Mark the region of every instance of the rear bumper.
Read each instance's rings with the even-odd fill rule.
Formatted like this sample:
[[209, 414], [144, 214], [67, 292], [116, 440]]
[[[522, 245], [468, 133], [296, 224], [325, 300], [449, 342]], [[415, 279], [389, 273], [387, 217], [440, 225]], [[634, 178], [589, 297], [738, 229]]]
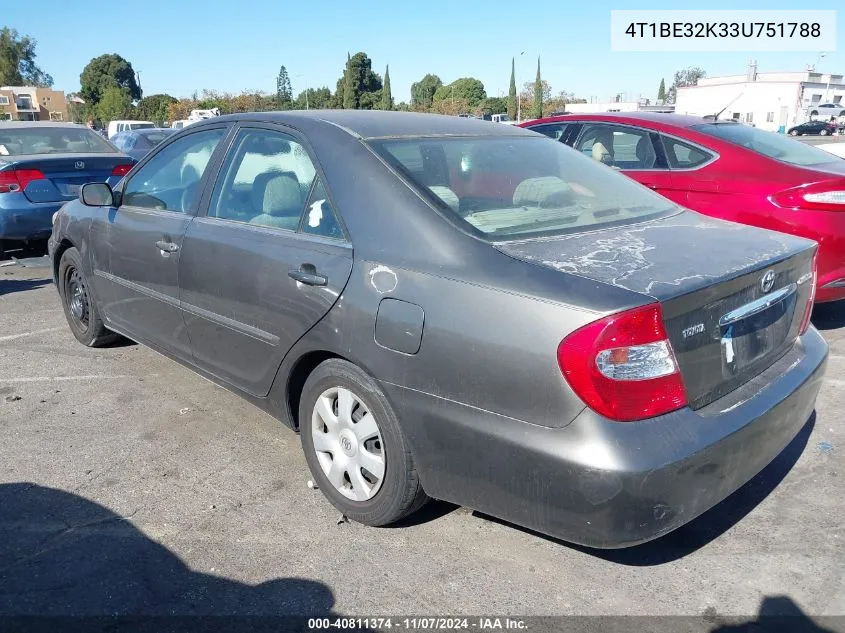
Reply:
[[8, 206], [0, 206], [0, 239], [7, 240], [30, 240], [45, 239], [50, 236], [52, 228], [52, 215], [66, 202], [36, 203], [29, 202], [21, 195], [22, 201]]
[[384, 387], [410, 440], [424, 488], [431, 496], [467, 506], [500, 518], [572, 542], [599, 548], [625, 547], [652, 540], [683, 525], [730, 495], [768, 465], [804, 427], [813, 411], [827, 359], [827, 344], [813, 327], [789, 353], [755, 379], [716, 402], [696, 412], [686, 408], [658, 418], [634, 423], [613, 423], [586, 408], [570, 425], [559, 429], [541, 427], [385, 383]]

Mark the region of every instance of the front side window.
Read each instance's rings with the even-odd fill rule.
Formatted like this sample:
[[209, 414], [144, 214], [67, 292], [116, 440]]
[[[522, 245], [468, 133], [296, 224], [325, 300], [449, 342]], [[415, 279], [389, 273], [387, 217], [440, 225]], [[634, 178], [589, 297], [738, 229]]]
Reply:
[[238, 134], [225, 162], [208, 211], [208, 216], [262, 226], [296, 231], [317, 171], [303, 146], [289, 136], [275, 131], [259, 129], [245, 129]]
[[631, 127], [602, 124], [585, 125], [584, 130], [575, 145], [575, 149], [599, 162], [624, 170], [641, 169], [654, 169], [663, 167], [658, 161], [650, 131]]
[[0, 129], [0, 155], [35, 155], [77, 153], [115, 153], [115, 148], [94, 132], [86, 128], [68, 127], [48, 127], [35, 125], [31, 127]]
[[542, 134], [556, 140], [562, 140], [567, 129], [570, 124], [568, 123], [552, 123], [548, 124], [544, 124], [531, 127], [531, 130]]
[[801, 166], [819, 165], [833, 162], [836, 158], [828, 152], [775, 133], [748, 126], [728, 123], [721, 124], [701, 124], [690, 127], [695, 131], [705, 134], [758, 153], [770, 158], [794, 165]]
[[487, 137], [463, 137], [398, 139], [371, 141], [371, 146], [385, 161], [402, 173], [415, 189], [446, 213], [492, 241], [579, 232], [614, 224], [636, 222], [672, 213], [678, 209], [670, 201], [648, 190], [620, 173], [604, 168], [592, 159], [572, 151], [562, 144], [538, 137], [518, 136], [491, 136]]
[[191, 134], [178, 140], [161, 150], [134, 175], [124, 187], [122, 205], [158, 210], [185, 213], [192, 209], [200, 193], [199, 188], [201, 181], [215, 148], [226, 132], [224, 127]]

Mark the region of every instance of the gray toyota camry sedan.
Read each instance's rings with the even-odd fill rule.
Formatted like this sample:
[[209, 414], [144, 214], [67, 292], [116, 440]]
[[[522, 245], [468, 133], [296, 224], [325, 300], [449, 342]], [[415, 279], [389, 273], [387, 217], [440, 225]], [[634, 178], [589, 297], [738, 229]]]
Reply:
[[547, 138], [520, 128], [470, 119], [409, 113], [323, 110], [224, 116], [193, 125], [159, 145], [116, 186], [89, 184], [55, 216], [50, 248], [57, 288], [72, 332], [84, 345], [97, 346], [123, 336], [153, 348], [235, 392], [299, 432], [314, 481], [330, 502], [350, 518], [375, 527], [395, 522], [436, 497], [573, 542], [609, 549], [650, 540], [691, 520], [742, 486], [780, 453], [808, 421], [821, 383], [828, 347], [811, 324], [816, 244], [799, 238], [708, 218], [679, 207], [615, 171]]

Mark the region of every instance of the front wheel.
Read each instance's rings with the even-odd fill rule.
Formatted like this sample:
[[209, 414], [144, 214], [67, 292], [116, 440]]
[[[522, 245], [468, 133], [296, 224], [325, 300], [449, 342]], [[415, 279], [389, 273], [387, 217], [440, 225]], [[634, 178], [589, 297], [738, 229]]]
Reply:
[[793, 130], [788, 133], [792, 136], [797, 136], [800, 134], [795, 130]]
[[300, 401], [299, 422], [302, 445], [309, 468], [320, 489], [331, 503], [350, 519], [371, 526], [382, 526], [395, 522], [420, 508], [428, 499], [421, 487], [414, 460], [395, 413], [381, 390], [372, 378], [352, 363], [339, 359], [330, 359], [319, 365], [306, 380]]
[[62, 300], [63, 307], [70, 329], [78, 341], [89, 347], [97, 347], [116, 341], [120, 337], [106, 328], [101, 319], [96, 304], [93, 300], [88, 282], [83, 269], [81, 257], [77, 249], [72, 247], [63, 252], [59, 265], [58, 276], [59, 293]]
[[821, 130], [820, 133], [821, 136], [827, 136], [829, 133], [829, 131], [825, 129], [823, 130]]

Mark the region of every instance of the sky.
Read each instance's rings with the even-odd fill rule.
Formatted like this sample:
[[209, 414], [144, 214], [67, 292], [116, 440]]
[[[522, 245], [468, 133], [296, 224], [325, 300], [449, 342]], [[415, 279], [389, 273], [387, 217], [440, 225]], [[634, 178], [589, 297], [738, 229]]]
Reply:
[[[247, 89], [274, 92], [280, 66], [286, 66], [295, 94], [306, 87], [335, 86], [349, 53], [366, 52], [373, 61], [373, 69], [381, 75], [389, 63], [392, 92], [395, 102], [410, 100], [410, 85], [428, 73], [436, 74], [446, 83], [460, 77], [474, 76], [484, 83], [488, 96], [507, 96], [511, 58], [516, 57], [517, 85], [534, 79], [539, 56], [543, 78], [550, 83], [554, 95], [564, 90], [588, 99], [607, 100], [622, 92], [626, 99], [655, 98], [661, 77], [670, 85], [675, 71], [695, 64], [712, 76], [744, 73], [749, 59], [757, 59], [759, 72], [801, 70], [818, 60], [816, 52], [770, 53], [626, 53], [610, 51], [610, 9], [679, 9], [678, 1], [649, 3], [558, 0], [529, 4], [493, 0], [359, 1], [292, 2], [284, 0], [147, 0], [141, 3], [94, 0], [72, 3], [62, 0], [42, 0], [36, 4], [1, 0], [0, 26], [9, 26], [38, 40], [36, 63], [53, 77], [57, 90], [78, 91], [80, 73], [89, 60], [104, 53], [119, 53], [139, 72], [144, 95], [166, 93], [179, 97], [207, 89], [237, 93]], [[721, 2], [708, 0], [683, 7], [707, 9], [835, 9], [844, 7], [840, 2], [824, 0], [805, 7], [781, 0], [761, 2]], [[836, 14], [838, 51], [828, 51], [816, 68], [822, 72], [845, 73], [845, 7]]]

